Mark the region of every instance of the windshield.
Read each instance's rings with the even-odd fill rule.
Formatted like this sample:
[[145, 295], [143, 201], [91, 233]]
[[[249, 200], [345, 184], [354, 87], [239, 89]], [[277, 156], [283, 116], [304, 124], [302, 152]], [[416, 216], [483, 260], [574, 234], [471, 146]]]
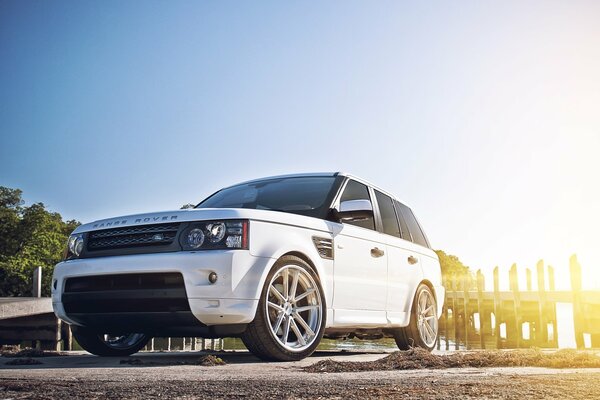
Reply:
[[243, 208], [273, 210], [305, 215], [324, 219], [329, 211], [330, 204], [333, 199], [336, 177], [332, 176], [324, 177], [293, 177], [269, 179], [230, 187], [217, 192], [197, 205], [196, 208]]

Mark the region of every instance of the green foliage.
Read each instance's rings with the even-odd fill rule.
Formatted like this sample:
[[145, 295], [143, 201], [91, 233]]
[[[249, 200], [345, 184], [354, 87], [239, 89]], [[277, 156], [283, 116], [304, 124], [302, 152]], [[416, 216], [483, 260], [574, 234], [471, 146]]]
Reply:
[[55, 264], [61, 260], [68, 235], [80, 224], [76, 221], [63, 221], [60, 214], [49, 212], [42, 203], [36, 203], [29, 206], [23, 206], [22, 190], [0, 187], [0, 296], [30, 296], [32, 292], [32, 278], [34, 269], [38, 266], [43, 268], [42, 295], [49, 297], [52, 273]]
[[440, 250], [435, 250], [439, 258], [442, 272], [442, 277], [446, 282], [450, 282], [450, 280], [454, 280], [462, 283], [463, 277], [467, 275], [470, 287], [474, 287], [476, 284], [476, 282], [471, 271], [469, 267], [464, 265], [457, 256], [453, 255], [447, 255], [444, 251]]

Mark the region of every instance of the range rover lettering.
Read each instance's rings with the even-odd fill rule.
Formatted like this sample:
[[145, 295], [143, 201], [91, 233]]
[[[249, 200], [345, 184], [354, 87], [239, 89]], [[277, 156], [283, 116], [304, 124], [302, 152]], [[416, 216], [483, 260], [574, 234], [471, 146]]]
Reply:
[[438, 319], [444, 298], [439, 261], [412, 210], [393, 196], [361, 179], [344, 173], [320, 173], [279, 176], [249, 181], [219, 190], [191, 209], [118, 217], [81, 225], [69, 236], [65, 259], [55, 267], [52, 286], [53, 307], [57, 316], [72, 326], [73, 336], [86, 351], [101, 356], [121, 356], [136, 353], [154, 336], [239, 337], [250, 351], [263, 360], [291, 361], [310, 356], [322, 338], [366, 338], [393, 337], [401, 350], [415, 345], [432, 350], [438, 336]]

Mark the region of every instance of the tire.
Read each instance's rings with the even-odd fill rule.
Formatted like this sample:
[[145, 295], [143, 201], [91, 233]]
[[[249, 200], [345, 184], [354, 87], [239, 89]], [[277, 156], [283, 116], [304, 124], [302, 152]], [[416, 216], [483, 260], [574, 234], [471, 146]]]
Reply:
[[312, 267], [303, 260], [295, 256], [283, 256], [274, 265], [268, 275], [262, 290], [255, 318], [248, 326], [241, 338], [248, 350], [261, 359], [268, 361], [295, 361], [300, 360], [311, 355], [318, 345], [323, 335], [326, 319], [326, 307], [322, 288], [318, 277]]
[[99, 333], [86, 328], [76, 326], [72, 326], [72, 333], [76, 340], [83, 349], [95, 355], [102, 356], [128, 356], [137, 352], [144, 348], [150, 339], [147, 335], [138, 333], [133, 333], [117, 336]]
[[426, 284], [420, 284], [416, 291], [411, 312], [410, 321], [408, 326], [395, 330], [394, 337], [397, 345], [400, 350], [407, 350], [412, 347], [420, 347], [432, 351], [436, 344], [439, 330], [436, 299], [431, 289]]

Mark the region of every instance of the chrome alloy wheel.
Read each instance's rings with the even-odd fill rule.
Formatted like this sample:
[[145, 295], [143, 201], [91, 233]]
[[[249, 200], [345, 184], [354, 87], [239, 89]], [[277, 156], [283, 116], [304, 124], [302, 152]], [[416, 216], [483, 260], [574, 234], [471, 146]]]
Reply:
[[417, 306], [417, 326], [421, 340], [429, 347], [433, 347], [437, 339], [438, 327], [438, 322], [436, 304], [435, 300], [432, 294], [429, 290], [422, 290], [419, 295]]
[[126, 349], [134, 346], [138, 344], [141, 340], [145, 340], [145, 335], [140, 333], [133, 333], [125, 335], [113, 335], [107, 334], [99, 335], [100, 339], [108, 346], [115, 349]]
[[300, 352], [311, 346], [316, 339], [323, 320], [321, 294], [318, 286], [312, 276], [304, 269], [294, 265], [284, 265], [274, 274], [269, 284], [267, 300], [265, 304], [268, 321], [272, 335], [287, 351]]

